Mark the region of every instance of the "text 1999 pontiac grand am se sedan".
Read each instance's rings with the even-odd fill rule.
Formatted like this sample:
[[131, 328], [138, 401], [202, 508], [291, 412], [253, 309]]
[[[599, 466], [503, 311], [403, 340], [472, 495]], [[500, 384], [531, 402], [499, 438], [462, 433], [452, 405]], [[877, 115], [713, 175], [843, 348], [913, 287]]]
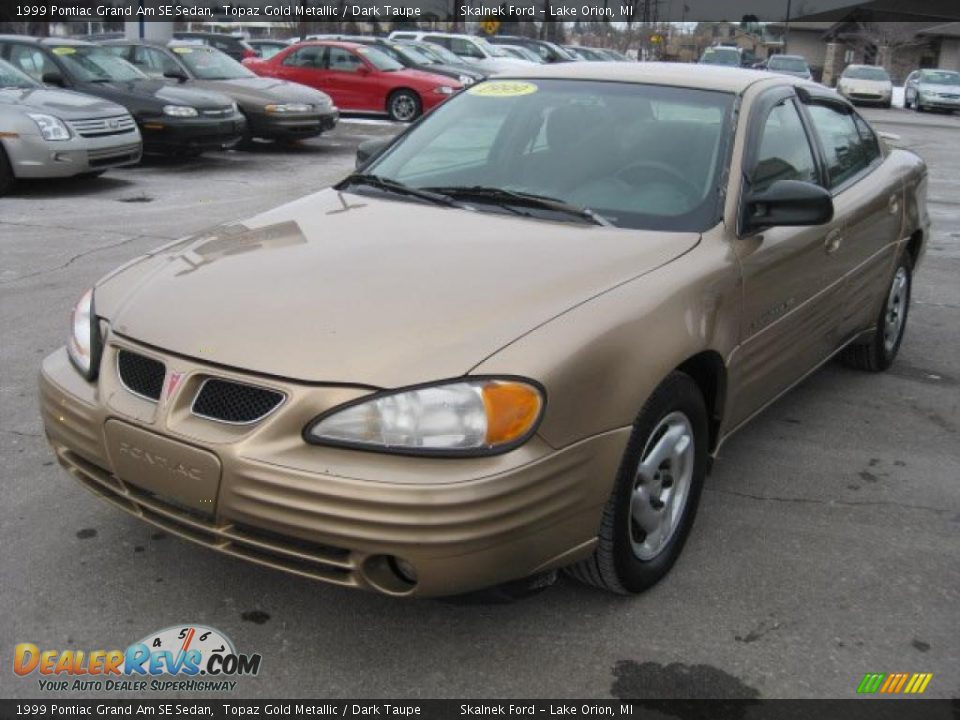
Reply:
[[80, 483], [144, 520], [231, 555], [325, 581], [398, 595], [443, 595], [531, 581], [563, 568], [579, 579], [618, 593], [638, 593], [666, 575], [690, 532], [710, 459], [728, 436], [836, 353], [863, 370], [882, 371], [893, 362], [905, 330], [912, 278], [929, 235], [925, 164], [912, 153], [888, 147], [843, 98], [799, 79], [728, 68], [584, 63], [541, 66], [474, 85], [430, 114], [335, 187], [159, 249], [102, 278], [75, 307], [68, 346], [45, 358], [40, 379], [43, 421], [57, 458]]

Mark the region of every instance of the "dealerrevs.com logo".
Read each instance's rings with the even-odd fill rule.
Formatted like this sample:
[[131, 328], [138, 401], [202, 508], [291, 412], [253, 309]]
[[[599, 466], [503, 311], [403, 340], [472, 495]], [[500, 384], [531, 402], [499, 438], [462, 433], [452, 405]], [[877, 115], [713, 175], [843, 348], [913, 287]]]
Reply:
[[232, 641], [220, 631], [207, 626], [193, 624], [169, 627], [146, 637], [122, 650], [74, 650], [42, 649], [35, 643], [19, 643], [14, 648], [14, 673], [22, 677], [38, 676], [37, 681], [41, 691], [196, 691], [232, 691], [237, 683], [234, 677], [258, 675], [261, 664], [261, 654], [238, 654]]

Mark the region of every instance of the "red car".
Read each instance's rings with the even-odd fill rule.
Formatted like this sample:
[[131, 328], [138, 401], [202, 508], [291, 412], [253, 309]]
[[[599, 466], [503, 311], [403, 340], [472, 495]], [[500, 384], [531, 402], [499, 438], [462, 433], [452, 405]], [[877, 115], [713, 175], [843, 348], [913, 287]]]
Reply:
[[375, 47], [356, 43], [335, 41], [301, 42], [267, 59], [249, 58], [242, 63], [258, 75], [292, 81], [321, 90], [331, 96], [341, 111], [386, 114], [395, 121], [410, 122], [460, 90], [462, 86], [451, 78], [404, 67]]

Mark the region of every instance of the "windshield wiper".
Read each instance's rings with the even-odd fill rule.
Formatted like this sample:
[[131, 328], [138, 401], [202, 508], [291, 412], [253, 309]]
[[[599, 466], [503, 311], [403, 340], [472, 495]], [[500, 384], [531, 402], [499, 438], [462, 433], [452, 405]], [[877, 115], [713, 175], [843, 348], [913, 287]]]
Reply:
[[348, 176], [334, 187], [340, 191], [350, 185], [364, 185], [386, 191], [418, 198], [439, 205], [451, 207], [464, 207], [452, 198], [438, 192], [415, 188], [394, 180], [373, 174], [355, 173]]
[[453, 186], [449, 187], [431, 187], [423, 189], [463, 200], [499, 204], [505, 207], [514, 206], [542, 209], [571, 215], [601, 226], [613, 226], [610, 221], [589, 208], [578, 206], [556, 198], [518, 191], [507, 190], [502, 188], [479, 186]]

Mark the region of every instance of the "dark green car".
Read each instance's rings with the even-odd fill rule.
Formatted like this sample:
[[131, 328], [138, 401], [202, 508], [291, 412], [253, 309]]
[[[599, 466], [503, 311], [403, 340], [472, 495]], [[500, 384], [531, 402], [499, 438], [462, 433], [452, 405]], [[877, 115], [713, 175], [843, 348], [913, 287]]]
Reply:
[[311, 137], [334, 128], [339, 118], [339, 111], [329, 96], [321, 91], [298, 84], [273, 78], [259, 77], [234, 59], [212, 47], [176, 40], [165, 45], [146, 41], [112, 40], [102, 43], [105, 48], [131, 63], [148, 75], [165, 78], [172, 83], [219, 92], [233, 99], [247, 120], [247, 138], [292, 139]]

